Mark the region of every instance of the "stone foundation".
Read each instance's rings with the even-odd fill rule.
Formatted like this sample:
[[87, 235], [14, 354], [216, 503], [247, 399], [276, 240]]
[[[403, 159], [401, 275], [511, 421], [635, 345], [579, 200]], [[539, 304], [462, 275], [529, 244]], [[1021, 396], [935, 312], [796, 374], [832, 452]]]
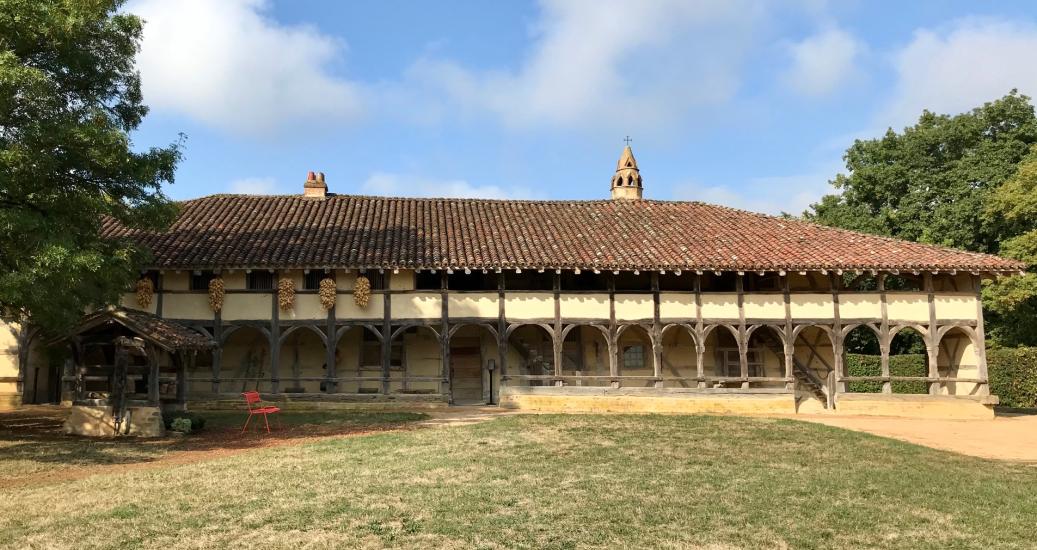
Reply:
[[955, 420], [994, 419], [994, 407], [998, 402], [997, 396], [979, 396], [975, 397], [963, 396], [928, 395], [865, 394], [837, 394], [836, 412], [841, 415], [882, 416]]
[[22, 404], [22, 396], [17, 393], [0, 393], [0, 411], [7, 410], [13, 410], [19, 408]]
[[165, 434], [162, 414], [159, 407], [138, 406], [127, 408], [127, 417], [120, 427], [120, 433], [116, 434], [112, 410], [110, 406], [90, 405], [72, 405], [68, 419], [65, 423], [65, 430], [68, 434], [98, 437], [111, 437], [117, 435], [126, 435], [144, 437], [160, 437]]
[[793, 394], [786, 392], [741, 393], [683, 392], [648, 389], [576, 388], [531, 387], [527, 388], [505, 388], [501, 390], [500, 405], [506, 408], [556, 412], [609, 413], [723, 414], [762, 415], [793, 414], [797, 411]]

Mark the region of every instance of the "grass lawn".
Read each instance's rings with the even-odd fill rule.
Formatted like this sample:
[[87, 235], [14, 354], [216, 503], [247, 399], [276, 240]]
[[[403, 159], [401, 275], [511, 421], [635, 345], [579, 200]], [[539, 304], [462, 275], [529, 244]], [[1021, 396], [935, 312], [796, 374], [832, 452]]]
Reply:
[[329, 547], [572, 548], [743, 548], [1033, 548], [1037, 531], [1037, 467], [968, 458], [869, 435], [795, 421], [718, 417], [642, 416], [525, 416], [501, 418], [475, 425], [391, 432], [266, 449], [206, 462], [104, 475], [43, 486], [0, 489], [0, 540], [12, 547], [109, 547], [188, 548], [196, 547], [317, 548]]

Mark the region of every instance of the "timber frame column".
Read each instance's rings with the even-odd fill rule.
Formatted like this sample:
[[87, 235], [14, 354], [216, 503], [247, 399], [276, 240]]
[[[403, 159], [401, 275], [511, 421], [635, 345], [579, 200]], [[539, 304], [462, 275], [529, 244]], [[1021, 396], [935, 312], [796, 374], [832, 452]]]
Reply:
[[749, 375], [748, 368], [748, 341], [744, 308], [744, 272], [736, 272], [736, 284], [737, 302], [739, 317], [738, 334], [739, 362], [740, 366], [741, 388], [747, 390], [750, 386], [747, 379]]
[[553, 344], [554, 375], [556, 378], [553, 385], [557, 386], [563, 386], [564, 382], [561, 378], [563, 371], [563, 350], [562, 327], [560, 305], [560, 285], [561, 279], [560, 270], [555, 270], [552, 280], [553, 290], [554, 318], [552, 339]]
[[706, 346], [702, 314], [701, 279], [701, 273], [696, 272], [694, 282], [696, 321], [695, 327], [696, 341], [696, 368], [697, 388], [702, 389], [706, 388], [706, 383], [704, 373], [704, 357]]
[[221, 383], [220, 383], [222, 364], [223, 338], [222, 340], [223, 327], [221, 311], [217, 311], [214, 315], [214, 324], [213, 337], [216, 343], [216, 347], [211, 351], [212, 355], [212, 365], [211, 369], [212, 375], [212, 391], [214, 395], [219, 396]]
[[498, 332], [497, 336], [498, 344], [498, 351], [500, 366], [500, 383], [501, 387], [507, 385], [508, 379], [507, 372], [507, 359], [509, 342], [507, 332], [505, 297], [505, 278], [502, 270], [497, 270], [498, 302]]
[[927, 294], [929, 323], [926, 338], [926, 344], [928, 356], [928, 376], [931, 380], [928, 384], [928, 394], [935, 395], [939, 394], [940, 388], [940, 383], [932, 380], [939, 377], [938, 355], [939, 351], [938, 344], [938, 329], [936, 317], [933, 277], [931, 272], [923, 272], [924, 289]]
[[981, 277], [978, 275], [972, 275], [973, 288], [976, 294], [976, 315], [977, 323], [975, 331], [977, 340], [979, 343], [976, 350], [976, 354], [978, 361], [977, 372], [978, 378], [982, 381], [976, 391], [981, 395], [989, 395], [990, 391], [988, 373], [988, 368], [985, 350], [985, 334], [984, 321], [981, 292]]
[[608, 330], [609, 338], [608, 344], [609, 350], [609, 369], [610, 377], [614, 377], [610, 384], [612, 388], [620, 388], [618, 365], [618, 341], [615, 305], [615, 295], [616, 291], [615, 278], [615, 273], [611, 273], [608, 277], [609, 311], [609, 326]]
[[891, 340], [888, 316], [887, 299], [887, 295], [885, 285], [886, 277], [886, 273], [879, 273], [877, 276], [877, 284], [880, 295], [881, 318], [879, 343], [880, 347], [880, 357], [882, 384], [882, 394], [892, 394], [892, 389], [890, 375], [890, 367], [889, 362], [890, 358]]
[[662, 379], [662, 353], [663, 349], [662, 340], [662, 329], [660, 319], [660, 296], [659, 273], [654, 270], [651, 274], [651, 288], [653, 300], [652, 351], [653, 349], [653, 374], [656, 379], [653, 384], [657, 388], [661, 388], [665, 386]]
[[446, 395], [449, 402], [453, 403], [452, 394], [452, 371], [450, 359], [449, 307], [448, 282], [448, 272], [444, 269], [441, 273], [441, 287], [440, 291], [441, 303], [440, 333], [441, 355], [442, 362], [441, 369], [442, 378], [441, 391]]
[[[833, 389], [835, 393], [845, 393], [847, 388], [846, 382], [842, 380], [846, 375], [844, 365], [842, 328], [840, 308], [840, 291], [843, 281], [841, 274], [829, 272], [829, 278], [833, 303], [833, 328], [830, 338], [833, 348], [833, 360], [835, 383]], [[829, 406], [834, 406], [835, 395], [829, 395]]]
[[280, 328], [278, 294], [279, 272], [273, 271], [273, 287], [270, 293], [272, 310], [270, 336], [271, 354], [271, 392], [275, 394], [280, 393], [279, 361], [280, 355]]
[[[336, 355], [338, 343], [336, 338], [337, 332], [336, 320], [337, 314], [337, 294], [335, 303], [327, 310], [326, 325], [326, 370], [325, 374], [326, 378], [325, 393], [337, 393], [338, 390]], [[337, 284], [335, 288], [337, 293]]]
[[786, 389], [794, 392], [796, 383], [794, 377], [795, 345], [794, 332], [791, 311], [791, 295], [789, 278], [787, 273], [783, 271], [779, 273], [782, 284], [783, 297], [785, 321], [784, 326], [785, 339], [784, 352]]
[[382, 332], [383, 336], [381, 348], [382, 356], [382, 393], [388, 395], [390, 388], [392, 328], [391, 321], [391, 295], [388, 289], [389, 285], [385, 284], [385, 278], [382, 276], [383, 314]]

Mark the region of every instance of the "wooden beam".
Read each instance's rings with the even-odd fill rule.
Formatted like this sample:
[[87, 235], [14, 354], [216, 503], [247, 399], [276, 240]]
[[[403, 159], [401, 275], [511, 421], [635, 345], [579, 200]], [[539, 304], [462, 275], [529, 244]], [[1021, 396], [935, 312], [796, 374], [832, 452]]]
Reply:
[[[607, 274], [609, 301], [609, 315], [610, 313], [608, 332], [608, 345], [610, 349], [608, 351], [610, 376], [615, 377], [619, 377], [618, 348], [618, 329], [616, 320], [615, 299], [616, 290], [615, 283], [615, 275], [611, 273]], [[617, 380], [613, 380], [610, 384], [612, 388], [619, 388], [621, 383]]]
[[662, 326], [660, 320], [660, 294], [659, 273], [654, 270], [651, 274], [651, 286], [653, 302], [652, 346], [653, 366], [653, 373], [659, 379], [655, 381], [654, 386], [658, 388], [663, 387], [662, 374], [662, 352], [663, 348], [662, 341]]
[[[929, 358], [928, 374], [929, 378], [938, 378], [938, 331], [935, 304], [935, 297], [932, 273], [927, 271], [923, 275], [923, 279], [924, 289], [927, 294], [928, 308], [928, 318], [927, 351]], [[929, 395], [934, 395], [938, 394], [940, 388], [937, 382], [928, 384]]]
[[453, 402], [452, 393], [452, 368], [450, 355], [449, 312], [449, 279], [448, 274], [445, 269], [441, 275], [441, 287], [440, 291], [441, 303], [440, 332], [441, 360], [441, 374], [443, 378], [441, 385], [441, 392], [447, 395], [450, 402]]
[[975, 330], [978, 344], [973, 344], [976, 346], [977, 366], [977, 377], [982, 380], [980, 391], [981, 395], [989, 395], [989, 387], [988, 368], [985, 350], [985, 330], [984, 315], [982, 306], [981, 285], [981, 277], [978, 275], [971, 276], [973, 290], [976, 297], [976, 318], [977, 322]]
[[554, 375], [560, 378], [555, 381], [555, 386], [561, 386], [565, 383], [560, 379], [563, 372], [563, 352], [562, 327], [560, 307], [560, 273], [554, 272], [552, 281], [553, 287], [554, 316], [552, 342], [553, 340]]
[[279, 275], [276, 270], [273, 277], [274, 283], [270, 294], [271, 296], [272, 315], [271, 319], [270, 340], [271, 374], [271, 392], [275, 394], [280, 393], [280, 371], [279, 367], [280, 351], [280, 325], [278, 295]]
[[[736, 283], [737, 303], [739, 315], [738, 336], [739, 363], [740, 367], [740, 375], [743, 379], [747, 379], [749, 375], [748, 370], [748, 359], [747, 355], [748, 347], [748, 337], [746, 328], [744, 306], [744, 275], [736, 275]], [[742, 389], [749, 389], [749, 383], [747, 380], [742, 383]]]
[[[391, 362], [392, 341], [391, 308], [391, 294], [387, 293], [383, 293], [383, 308], [382, 329], [381, 358], [382, 394], [388, 395], [390, 388]], [[384, 284], [385, 280], [383, 276], [383, 290], [389, 286]], [[442, 277], [446, 276], [445, 269]]]
[[892, 388], [890, 378], [889, 354], [891, 346], [891, 341], [888, 314], [887, 292], [885, 287], [886, 277], [886, 273], [879, 273], [877, 276], [877, 283], [880, 294], [881, 319], [879, 340], [880, 348], [880, 355], [881, 375], [884, 379], [882, 386], [882, 393], [887, 394], [892, 394]]
[[784, 357], [785, 365], [785, 377], [794, 381], [786, 383], [786, 388], [793, 392], [795, 388], [794, 375], [794, 363], [795, 343], [793, 335], [793, 327], [791, 311], [791, 297], [789, 276], [786, 274], [780, 276], [782, 283], [785, 318], [784, 330], [785, 336]]
[[704, 357], [706, 346], [702, 314], [701, 275], [695, 274], [694, 285], [696, 322], [695, 326], [696, 340], [696, 375], [698, 388], [706, 388], [704, 372]]

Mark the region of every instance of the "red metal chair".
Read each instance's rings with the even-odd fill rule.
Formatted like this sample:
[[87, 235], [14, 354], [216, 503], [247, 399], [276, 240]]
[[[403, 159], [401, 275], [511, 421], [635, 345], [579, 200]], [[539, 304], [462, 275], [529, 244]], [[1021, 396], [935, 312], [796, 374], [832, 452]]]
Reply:
[[248, 418], [243, 426], [242, 433], [246, 431], [250, 421], [254, 415], [263, 415], [266, 431], [270, 433], [270, 427], [267, 415], [280, 412], [280, 408], [273, 406], [252, 406], [261, 403], [261, 397], [258, 391], [248, 391], [242, 393], [247, 405], [249, 414]]

